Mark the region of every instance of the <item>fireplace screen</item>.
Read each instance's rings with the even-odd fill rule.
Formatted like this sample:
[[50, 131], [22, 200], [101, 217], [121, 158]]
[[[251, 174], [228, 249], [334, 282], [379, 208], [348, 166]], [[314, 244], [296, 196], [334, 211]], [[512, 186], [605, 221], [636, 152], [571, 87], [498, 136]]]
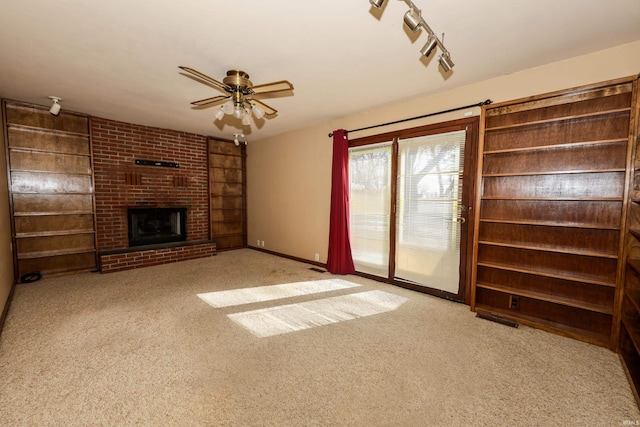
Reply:
[[129, 247], [140, 246], [173, 242], [186, 241], [186, 208], [130, 208], [128, 211], [128, 229]]

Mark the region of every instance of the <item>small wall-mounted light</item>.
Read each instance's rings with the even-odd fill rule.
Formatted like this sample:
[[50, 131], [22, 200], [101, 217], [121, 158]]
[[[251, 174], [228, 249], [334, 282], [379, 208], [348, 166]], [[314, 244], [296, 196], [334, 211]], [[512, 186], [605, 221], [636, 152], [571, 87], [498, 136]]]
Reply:
[[49, 96], [48, 98], [52, 100], [53, 102], [52, 106], [51, 106], [49, 111], [52, 115], [56, 116], [60, 113], [61, 107], [60, 103], [58, 102], [62, 100], [62, 98], [55, 96]]
[[374, 7], [378, 9], [382, 8], [382, 7], [386, 1], [387, 0], [370, 0], [370, 4]]
[[[234, 145], [237, 147], [239, 147], [241, 143], [242, 143], [247, 146], [247, 142], [244, 134], [240, 133], [241, 134], [234, 134]], [[244, 141], [240, 141], [240, 138], [244, 139], [242, 140]]]
[[442, 53], [439, 59], [439, 63], [442, 68], [446, 72], [450, 71], [453, 67], [454, 63], [450, 57], [449, 52], [445, 51], [446, 52]]
[[428, 58], [437, 46], [437, 37], [433, 34], [431, 34], [428, 39], [426, 44], [425, 44], [421, 50], [422, 55]]

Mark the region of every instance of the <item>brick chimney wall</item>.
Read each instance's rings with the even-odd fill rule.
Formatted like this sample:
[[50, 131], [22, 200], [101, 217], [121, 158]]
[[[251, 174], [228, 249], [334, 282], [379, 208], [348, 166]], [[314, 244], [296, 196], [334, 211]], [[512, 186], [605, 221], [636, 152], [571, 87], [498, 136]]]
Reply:
[[[177, 131], [155, 128], [92, 117], [91, 124], [95, 185], [96, 218], [98, 251], [110, 255], [101, 257], [102, 271], [123, 269], [174, 261], [215, 254], [215, 244], [203, 243], [206, 247], [185, 247], [173, 250], [162, 249], [155, 257], [152, 251], [145, 251], [146, 262], [133, 262], [134, 257], [141, 259], [141, 253], [126, 254], [128, 249], [127, 207], [187, 207], [187, 242], [192, 244], [209, 240], [208, 172], [206, 136]], [[179, 163], [179, 168], [137, 165], [135, 160], [148, 160]], [[110, 258], [119, 260], [117, 268], [105, 267]]]

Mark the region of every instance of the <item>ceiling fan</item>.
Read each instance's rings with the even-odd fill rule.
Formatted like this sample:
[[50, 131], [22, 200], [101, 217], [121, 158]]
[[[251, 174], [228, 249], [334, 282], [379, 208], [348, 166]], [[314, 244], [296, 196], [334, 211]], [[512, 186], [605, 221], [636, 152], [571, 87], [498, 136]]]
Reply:
[[216, 120], [222, 119], [226, 113], [242, 120], [243, 125], [249, 125], [250, 111], [254, 114], [257, 119], [261, 119], [264, 115], [271, 116], [276, 114], [278, 111], [253, 97], [262, 95], [293, 90], [293, 86], [290, 82], [283, 80], [259, 85], [255, 85], [249, 80], [249, 76], [246, 72], [239, 70], [229, 70], [221, 82], [189, 67], [181, 66], [178, 67], [205, 83], [227, 93], [227, 95], [220, 95], [192, 102], [191, 104], [197, 106], [204, 106], [227, 100], [216, 114]]

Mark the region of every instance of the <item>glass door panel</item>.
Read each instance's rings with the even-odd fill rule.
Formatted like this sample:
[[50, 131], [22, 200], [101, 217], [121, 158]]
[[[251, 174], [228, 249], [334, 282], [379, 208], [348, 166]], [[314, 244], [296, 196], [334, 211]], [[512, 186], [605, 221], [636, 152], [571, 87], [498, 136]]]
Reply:
[[396, 227], [395, 279], [407, 281], [431, 288], [455, 294], [459, 293], [460, 237], [461, 225], [462, 174], [464, 162], [464, 145], [467, 131], [458, 131], [399, 140], [399, 150], [397, 186]]
[[381, 144], [370, 145], [350, 149], [349, 156], [350, 202], [350, 236], [352, 253], [355, 267], [357, 271], [388, 278], [389, 258], [389, 250], [391, 179], [391, 166], [392, 142]]

